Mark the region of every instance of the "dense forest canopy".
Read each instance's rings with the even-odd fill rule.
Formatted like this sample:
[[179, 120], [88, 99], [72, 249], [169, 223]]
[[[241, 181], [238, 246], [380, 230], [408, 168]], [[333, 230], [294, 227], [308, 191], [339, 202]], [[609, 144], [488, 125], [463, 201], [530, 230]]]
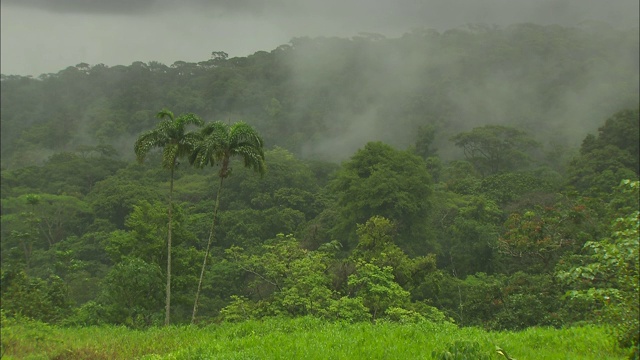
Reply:
[[[637, 30], [585, 24], [581, 27], [543, 26], [531, 24], [519, 24], [503, 27], [476, 25], [442, 31], [416, 29], [396, 39], [367, 33], [351, 38], [295, 38], [270, 52], [260, 51], [246, 57], [229, 58], [223, 51], [213, 51], [211, 58], [195, 63], [180, 61], [167, 65], [153, 61], [114, 66], [81, 63], [54, 74], [43, 74], [36, 78], [2, 75], [2, 165], [6, 168], [40, 163], [56, 151], [74, 151], [83, 146], [107, 145], [128, 149], [139, 132], [153, 127], [155, 113], [164, 106], [177, 113], [193, 112], [207, 119], [244, 120], [254, 125], [264, 135], [267, 146], [282, 146], [297, 155], [328, 160], [343, 160], [367, 142], [378, 140], [401, 148], [413, 143], [416, 129], [424, 124], [435, 127], [440, 155], [448, 160], [460, 156], [448, 138], [461, 131], [488, 124], [509, 125], [526, 131], [549, 148], [576, 146], [588, 132], [594, 132], [602, 120], [617, 110], [636, 106], [638, 102], [639, 39]], [[130, 159], [130, 151], [121, 151], [120, 156]]]
[[535, 326], [565, 327], [587, 322], [611, 324], [621, 347], [638, 345], [638, 312], [639, 38], [637, 29], [616, 29], [605, 25], [572, 27], [520, 24], [503, 27], [476, 25], [443, 31], [417, 29], [393, 39], [368, 33], [351, 38], [297, 38], [271, 51], [231, 59], [221, 50], [199, 63], [176, 62], [170, 66], [154, 61], [115, 66], [80, 64], [37, 78], [1, 75], [1, 202], [2, 319], [26, 317], [59, 325], [121, 324], [134, 328], [173, 323], [230, 322], [278, 316], [311, 316], [333, 321], [435, 322], [513, 331]]

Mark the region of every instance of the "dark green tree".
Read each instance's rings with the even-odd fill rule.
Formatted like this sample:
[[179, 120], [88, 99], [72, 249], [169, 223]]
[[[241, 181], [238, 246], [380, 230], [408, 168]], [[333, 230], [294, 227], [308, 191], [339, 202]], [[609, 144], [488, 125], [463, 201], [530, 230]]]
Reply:
[[640, 143], [638, 140], [640, 137], [640, 118], [639, 109], [631, 110], [630, 108], [617, 112], [607, 119], [604, 125], [598, 129], [598, 141], [602, 144], [612, 145], [624, 151], [628, 152], [634, 163], [628, 164], [630, 169], [634, 170], [636, 174], [640, 173]]
[[158, 323], [162, 315], [158, 310], [162, 303], [162, 271], [158, 265], [146, 262], [142, 259], [130, 256], [114, 266], [102, 281], [102, 291], [96, 302], [103, 306], [104, 313], [98, 315], [108, 322], [118, 324], [123, 324], [134, 327], [147, 326]]
[[437, 150], [433, 145], [436, 138], [436, 128], [432, 125], [418, 127], [416, 136], [415, 147], [415, 152], [426, 160], [430, 157], [437, 156]]
[[3, 270], [0, 273], [0, 280], [2, 283], [0, 290], [0, 300], [2, 300], [2, 307], [3, 313], [12, 316], [23, 316], [42, 321], [55, 323], [61, 320], [69, 314], [70, 304], [67, 296], [66, 285], [61, 278], [55, 275], [51, 275], [45, 279], [30, 276], [21, 270], [13, 269]]
[[583, 248], [586, 253], [574, 267], [567, 270], [558, 272], [558, 277], [571, 286], [571, 290], [567, 293], [569, 299], [575, 301], [586, 301], [601, 309], [601, 317], [614, 327], [621, 346], [625, 347], [632, 346], [638, 351], [640, 336], [640, 268], [639, 263], [640, 213], [637, 206], [640, 188], [640, 183], [636, 180], [623, 180], [614, 193], [610, 206], [617, 207], [617, 203], [631, 200], [635, 202], [635, 208], [620, 209], [613, 214], [623, 212], [612, 220], [611, 233], [609, 237], [586, 242]]
[[176, 118], [172, 112], [165, 108], [156, 115], [161, 121], [154, 130], [143, 133], [137, 140], [134, 147], [138, 162], [143, 162], [149, 151], [153, 148], [159, 147], [163, 149], [162, 160], [162, 166], [170, 171], [170, 181], [168, 215], [167, 254], [167, 270], [166, 303], [165, 325], [169, 325], [170, 319], [171, 275], [171, 247], [173, 194], [174, 174], [178, 159], [190, 155], [193, 150], [198, 138], [198, 133], [186, 132], [187, 125], [203, 126], [203, 121], [197, 116], [190, 113], [184, 114]]
[[219, 175], [219, 185], [217, 190], [211, 227], [195, 298], [191, 323], [193, 323], [197, 314], [199, 296], [209, 253], [214, 234], [216, 219], [219, 208], [221, 191], [224, 179], [231, 175], [231, 159], [235, 157], [241, 158], [245, 167], [249, 167], [262, 175], [266, 170], [264, 158], [263, 141], [258, 132], [249, 125], [243, 122], [238, 122], [232, 125], [217, 121], [206, 125], [200, 132], [201, 139], [196, 145], [190, 157], [190, 162], [197, 167], [220, 165]]
[[466, 159], [471, 162], [480, 173], [484, 176], [498, 173], [502, 171], [509, 171], [524, 167], [529, 162], [530, 158], [529, 151], [538, 146], [537, 142], [528, 136], [526, 132], [510, 127], [498, 125], [485, 125], [487, 126], [477, 127], [468, 132], [463, 132], [456, 135], [451, 138], [455, 145], [462, 148]]
[[583, 141], [580, 150], [580, 154], [571, 161], [568, 168], [568, 184], [582, 192], [586, 192], [592, 195], [600, 193], [611, 193], [613, 188], [619, 184], [621, 180], [637, 178], [640, 171], [639, 156], [640, 119], [638, 109], [634, 110], [623, 110], [616, 113], [607, 119], [604, 125], [598, 129], [599, 133], [597, 137], [591, 134], [587, 135]]
[[431, 177], [427, 170], [423, 159], [409, 151], [399, 151], [381, 142], [370, 142], [362, 149], [358, 150], [351, 160], [343, 164], [329, 188], [337, 197], [337, 208], [340, 213], [340, 219], [334, 230], [334, 238], [347, 240], [353, 244], [357, 243], [356, 228], [358, 223], [364, 223], [375, 215], [383, 216], [396, 224], [399, 241], [420, 253], [426, 253], [430, 249], [424, 245], [429, 230], [424, 227], [430, 206], [430, 199], [432, 192]]

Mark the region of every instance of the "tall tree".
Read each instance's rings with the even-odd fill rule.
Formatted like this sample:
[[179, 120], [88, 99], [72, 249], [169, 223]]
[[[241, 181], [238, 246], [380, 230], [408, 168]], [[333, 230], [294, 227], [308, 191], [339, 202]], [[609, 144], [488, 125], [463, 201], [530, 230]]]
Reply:
[[333, 237], [347, 240], [347, 246], [353, 246], [357, 239], [356, 224], [365, 222], [373, 216], [383, 216], [396, 224], [398, 237], [397, 242], [403, 249], [413, 255], [424, 254], [429, 251], [429, 231], [426, 227], [426, 219], [429, 213], [432, 190], [432, 179], [426, 167], [423, 159], [409, 151], [401, 151], [381, 142], [370, 142], [352, 156], [350, 160], [344, 163], [329, 186], [337, 198], [336, 210], [340, 212], [340, 219], [333, 229]]
[[198, 133], [186, 132], [186, 127], [189, 125], [204, 126], [203, 120], [197, 116], [191, 113], [183, 114], [176, 118], [170, 110], [164, 109], [155, 116], [162, 121], [154, 129], [140, 135], [133, 147], [139, 162], [143, 162], [147, 154], [151, 149], [156, 147], [163, 148], [162, 159], [162, 166], [170, 171], [170, 181], [168, 215], [167, 254], [167, 273], [166, 296], [165, 325], [169, 325], [170, 319], [171, 277], [171, 251], [173, 192], [174, 178], [174, 174], [178, 158], [190, 155], [193, 151], [199, 135]]
[[256, 130], [244, 122], [238, 122], [232, 125], [217, 121], [206, 125], [200, 132], [201, 140], [196, 146], [190, 157], [190, 162], [197, 167], [203, 167], [208, 164], [212, 166], [219, 164], [219, 185], [217, 191], [211, 227], [195, 298], [191, 323], [194, 323], [197, 312], [199, 296], [211, 244], [213, 239], [216, 220], [219, 207], [219, 200], [223, 182], [231, 173], [230, 160], [234, 157], [241, 157], [245, 167], [249, 167], [262, 175], [266, 170], [264, 159], [263, 140]]

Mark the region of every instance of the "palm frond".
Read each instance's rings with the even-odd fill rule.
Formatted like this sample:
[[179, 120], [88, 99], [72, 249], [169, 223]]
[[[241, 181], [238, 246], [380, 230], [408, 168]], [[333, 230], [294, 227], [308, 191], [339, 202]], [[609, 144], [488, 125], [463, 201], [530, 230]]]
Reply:
[[164, 144], [164, 138], [161, 133], [155, 130], [150, 131], [146, 132], [139, 136], [134, 145], [134, 151], [136, 155], [138, 162], [142, 163], [150, 150], [155, 147], [162, 146], [158, 144]]
[[186, 125], [194, 125], [199, 126], [199, 127], [204, 125], [204, 121], [199, 117], [196, 115], [192, 113], [188, 113], [182, 115], [178, 117], [175, 121], [179, 127], [183, 128], [183, 130]]
[[243, 143], [252, 145], [258, 148], [262, 148], [264, 143], [262, 139], [255, 129], [249, 125], [243, 122], [237, 122], [230, 127], [229, 134], [230, 143], [234, 146], [238, 146]]
[[168, 144], [163, 148], [162, 165], [164, 168], [169, 169], [173, 167], [177, 158], [178, 158], [179, 145], [177, 144]]
[[238, 156], [242, 158], [244, 163], [244, 167], [250, 167], [261, 175], [265, 173], [266, 169], [264, 152], [262, 148], [245, 144], [237, 147], [233, 149], [232, 155]]
[[165, 108], [156, 114], [156, 118], [163, 119], [168, 116], [170, 120], [173, 121], [175, 117], [174, 118], [174, 113], [169, 110]]
[[[228, 160], [235, 156], [242, 157], [246, 167], [251, 167], [255, 171], [263, 175], [266, 169], [264, 162], [263, 140], [255, 130], [249, 125], [243, 122], [238, 122], [230, 126], [220, 121], [216, 121], [208, 124], [201, 129], [200, 134], [201, 138], [199, 142], [195, 145], [194, 150], [189, 159], [192, 164], [198, 167], [202, 167], [208, 164], [212, 166]], [[226, 169], [223, 172], [225, 177], [229, 175]]]
[[155, 115], [161, 120], [154, 129], [146, 132], [139, 136], [134, 146], [134, 151], [139, 162], [142, 162], [148, 153], [152, 148], [163, 148], [162, 166], [165, 168], [170, 168], [174, 165], [177, 158], [189, 155], [193, 150], [200, 136], [193, 133], [185, 133], [186, 127], [188, 125], [202, 126], [205, 122], [196, 115], [191, 113], [181, 115], [177, 119], [174, 114], [167, 109], [163, 109]]

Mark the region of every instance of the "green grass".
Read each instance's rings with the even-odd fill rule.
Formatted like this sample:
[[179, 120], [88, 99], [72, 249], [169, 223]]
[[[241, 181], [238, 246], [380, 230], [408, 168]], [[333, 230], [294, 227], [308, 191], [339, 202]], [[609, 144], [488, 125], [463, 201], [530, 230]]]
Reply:
[[205, 327], [176, 326], [143, 330], [133, 330], [122, 327], [57, 328], [31, 322], [15, 324], [2, 328], [3, 359], [174, 359], [178, 360], [213, 359], [431, 359], [432, 351], [441, 352], [457, 341], [475, 342], [483, 353], [494, 359], [505, 359], [494, 351], [497, 344], [517, 360], [534, 359], [624, 359], [624, 351], [617, 349], [613, 338], [602, 327], [580, 327], [564, 329], [533, 328], [520, 332], [487, 332], [480, 329], [466, 328], [428, 323], [410, 324], [385, 323], [369, 324], [330, 323], [310, 318], [293, 319], [273, 319], [232, 324], [218, 324]]

